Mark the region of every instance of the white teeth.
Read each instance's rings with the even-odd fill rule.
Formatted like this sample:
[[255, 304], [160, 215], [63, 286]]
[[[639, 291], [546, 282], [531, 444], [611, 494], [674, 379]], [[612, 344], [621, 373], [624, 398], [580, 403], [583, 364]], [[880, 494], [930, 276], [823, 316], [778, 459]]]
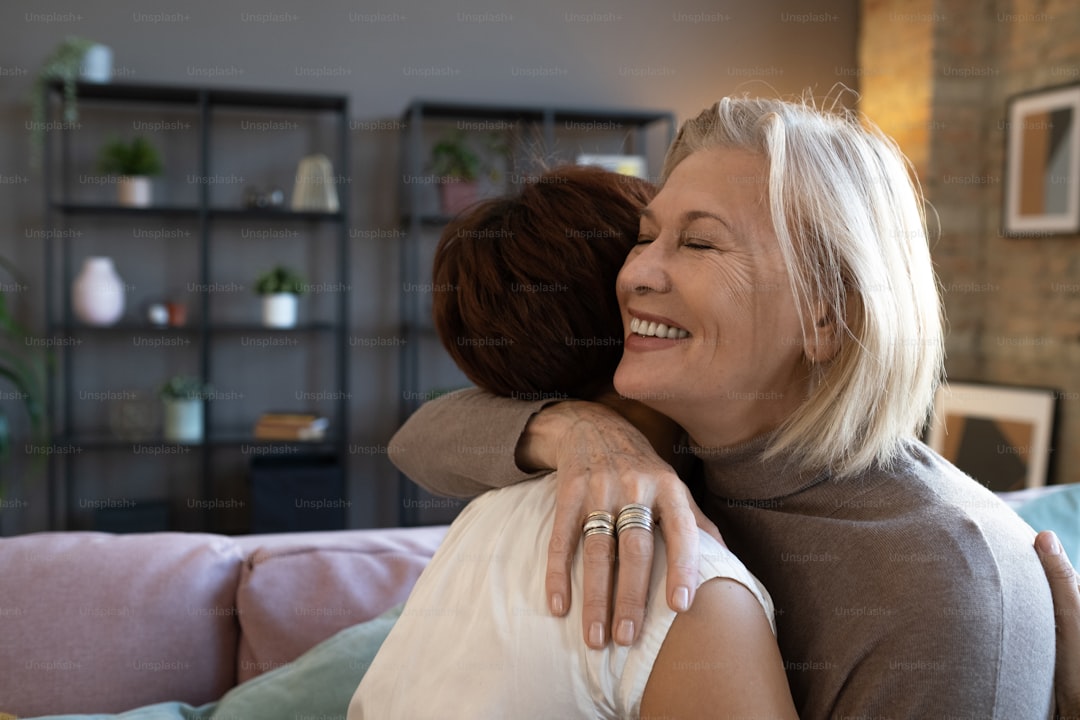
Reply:
[[649, 322], [641, 320], [637, 318], [631, 318], [630, 325], [631, 332], [646, 337], [652, 336], [670, 339], [681, 339], [689, 336], [688, 331], [674, 326], [668, 326], [663, 323]]

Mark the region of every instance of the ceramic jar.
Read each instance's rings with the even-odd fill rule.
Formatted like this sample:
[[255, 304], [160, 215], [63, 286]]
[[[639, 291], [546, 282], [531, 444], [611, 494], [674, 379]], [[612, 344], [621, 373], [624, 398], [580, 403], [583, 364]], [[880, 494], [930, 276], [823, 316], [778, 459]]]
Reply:
[[123, 314], [125, 302], [124, 285], [116, 270], [111, 257], [87, 257], [84, 262], [80, 271], [73, 283], [71, 295], [73, 312], [78, 319], [87, 325], [100, 326], [108, 326], [117, 322]]

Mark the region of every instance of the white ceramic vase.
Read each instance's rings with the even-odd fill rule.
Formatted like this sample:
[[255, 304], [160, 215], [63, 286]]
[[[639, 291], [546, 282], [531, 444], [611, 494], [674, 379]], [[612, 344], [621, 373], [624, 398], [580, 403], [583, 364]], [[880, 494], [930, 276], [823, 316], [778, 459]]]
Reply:
[[74, 280], [71, 293], [72, 301], [72, 309], [76, 317], [85, 324], [96, 326], [108, 326], [117, 322], [123, 314], [125, 302], [124, 285], [115, 268], [112, 259], [108, 257], [87, 257], [78, 275]]
[[99, 43], [91, 46], [86, 52], [80, 67], [80, 79], [86, 82], [103, 83], [110, 82], [112, 75], [112, 51], [110, 47]]
[[122, 176], [117, 179], [118, 197], [118, 202], [121, 206], [132, 207], [146, 207], [150, 205], [152, 200], [152, 182], [149, 176]]
[[164, 437], [166, 441], [180, 443], [202, 443], [204, 434], [203, 403], [201, 399], [164, 399]]
[[290, 328], [295, 326], [297, 321], [298, 295], [291, 293], [276, 293], [263, 296], [262, 303], [263, 324], [267, 327], [274, 328]]

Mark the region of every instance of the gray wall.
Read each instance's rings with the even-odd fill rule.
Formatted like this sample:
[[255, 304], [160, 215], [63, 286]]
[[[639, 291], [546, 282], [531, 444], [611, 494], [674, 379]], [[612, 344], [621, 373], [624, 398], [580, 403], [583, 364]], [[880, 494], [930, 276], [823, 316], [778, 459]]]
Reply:
[[[682, 120], [721, 95], [734, 92], [799, 93], [808, 87], [823, 95], [837, 83], [855, 84], [856, 4], [853, 0], [822, 0], [810, 14], [790, 2], [743, 3], [678, 0], [670, 4], [642, 2], [580, 4], [572, 1], [455, 5], [419, 0], [377, 6], [338, 2], [277, 2], [265, 9], [233, 0], [156, 4], [157, 10], [134, 0], [39, 3], [25, 0], [7, 3], [0, 13], [0, 252], [26, 270], [29, 287], [13, 296], [19, 315], [40, 332], [43, 325], [42, 250], [27, 230], [42, 227], [42, 193], [38, 175], [29, 169], [28, 92], [38, 66], [58, 41], [69, 34], [88, 37], [112, 46], [118, 78], [134, 82], [213, 85], [348, 93], [356, 121], [396, 118], [412, 98], [670, 109]], [[397, 133], [360, 124], [352, 133], [350, 205], [355, 229], [394, 228]], [[393, 335], [396, 327], [397, 258], [394, 240], [352, 239], [351, 336]], [[351, 353], [351, 443], [358, 447], [383, 447], [397, 424], [396, 361], [395, 351], [356, 347]], [[382, 454], [350, 456], [351, 522], [356, 526], [392, 525], [397, 519], [396, 477]], [[26, 458], [17, 450], [3, 491], [0, 528], [9, 533], [46, 527], [44, 483], [21, 483]], [[124, 274], [145, 284], [162, 283], [161, 255], [133, 253]], [[125, 493], [160, 481], [147, 477], [112, 480], [101, 492]], [[141, 358], [111, 358], [114, 367], [135, 370]], [[290, 177], [296, 159], [289, 157], [286, 177]], [[182, 144], [165, 151], [182, 156]]]

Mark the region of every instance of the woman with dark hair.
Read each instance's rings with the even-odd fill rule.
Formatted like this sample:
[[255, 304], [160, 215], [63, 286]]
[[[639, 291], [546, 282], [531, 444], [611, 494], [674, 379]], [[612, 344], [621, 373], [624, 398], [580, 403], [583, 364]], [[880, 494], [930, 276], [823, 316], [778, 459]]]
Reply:
[[[348, 718], [638, 718], [796, 717], [774, 635], [771, 603], [765, 589], [717, 539], [703, 532], [694, 610], [675, 616], [656, 586], [635, 646], [588, 648], [577, 629], [546, 611], [540, 567], [555, 508], [555, 477], [549, 476], [481, 495], [464, 509], [415, 586], [399, 618], [353, 696]], [[568, 167], [550, 171], [515, 195], [482, 203], [445, 229], [434, 259], [434, 286], [446, 290], [435, 295], [433, 313], [442, 342], [468, 377], [491, 393], [524, 398], [588, 397], [634, 422], [670, 463], [680, 464], [673, 451], [681, 431], [673, 422], [641, 404], [618, 396], [610, 386], [620, 356], [621, 320], [613, 287], [618, 268], [635, 239], [639, 213], [654, 192], [646, 182], [591, 168]], [[626, 548], [653, 542], [651, 512], [641, 507], [589, 517], [584, 557], [610, 551], [606, 538], [618, 536]], [[664, 577], [664, 554], [656, 553], [656, 578]], [[578, 589], [584, 569], [580, 562], [570, 575]], [[500, 452], [487, 447], [461, 447], [460, 452]], [[567, 611], [584, 618], [580, 602]]]
[[[624, 325], [624, 353], [613, 382], [617, 391], [680, 423], [690, 440], [675, 452], [691, 452], [702, 461], [700, 503], [742, 561], [765, 582], [776, 602], [778, 638], [795, 704], [802, 718], [849, 716], [1047, 718], [1053, 705], [1054, 620], [1050, 593], [1032, 545], [1034, 533], [999, 500], [916, 439], [942, 371], [943, 323], [918, 190], [896, 145], [854, 113], [825, 113], [808, 104], [756, 98], [725, 98], [684, 124], [667, 158], [659, 191], [642, 212], [639, 236], [615, 283]], [[695, 605], [693, 544], [685, 542], [691, 500], [677, 474], [622, 418], [599, 405], [578, 400], [518, 402], [467, 392], [426, 404], [395, 437], [392, 460], [417, 482], [444, 494], [465, 495], [529, 478], [535, 469], [558, 469], [559, 489], [546, 581], [550, 610], [559, 615], [575, 604], [565, 573], [588, 515], [634, 504], [650, 508], [660, 519], [668, 545], [682, 548], [668, 564], [667, 604], [679, 610]], [[619, 540], [602, 538], [620, 561], [611, 636], [619, 646], [636, 647], [645, 617], [640, 571], [649, 568]], [[595, 562], [584, 578], [586, 628], [607, 623], [611, 563]], [[514, 449], [482, 455], [457, 452], [465, 437], [474, 445]], [[595, 648], [610, 635], [585, 633]]]

